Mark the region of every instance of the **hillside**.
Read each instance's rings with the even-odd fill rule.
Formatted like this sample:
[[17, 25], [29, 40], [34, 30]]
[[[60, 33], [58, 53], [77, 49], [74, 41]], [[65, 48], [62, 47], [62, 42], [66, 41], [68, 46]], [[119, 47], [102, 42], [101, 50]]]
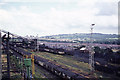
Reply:
[[[89, 33], [76, 33], [74, 34], [63, 34], [55, 35], [47, 36], [43, 36], [40, 38], [51, 39], [63, 39], [72, 40], [76, 42], [89, 42], [90, 40], [90, 38], [91, 34]], [[107, 34], [97, 33], [93, 33], [93, 39], [95, 43], [109, 43], [116, 44], [118, 41], [118, 35], [116, 34]]]
[[[90, 38], [90, 35], [92, 34], [86, 33], [77, 33], [73, 34], [61, 34], [57, 35], [45, 36], [41, 37], [41, 38], [54, 39], [86, 39]], [[118, 35], [114, 34], [105, 34], [97, 33], [93, 33], [93, 38], [96, 39], [113, 39], [118, 38]]]

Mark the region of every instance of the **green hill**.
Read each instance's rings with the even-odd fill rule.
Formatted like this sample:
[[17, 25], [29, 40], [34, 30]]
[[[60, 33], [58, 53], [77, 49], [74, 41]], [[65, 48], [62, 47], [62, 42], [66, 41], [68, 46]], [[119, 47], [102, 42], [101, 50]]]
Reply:
[[[91, 34], [89, 33], [77, 33], [73, 34], [63, 34], [55, 35], [47, 36], [43, 36], [40, 38], [51, 39], [62, 39], [73, 40], [75, 42], [89, 42], [90, 40]], [[118, 35], [116, 34], [107, 34], [97, 33], [93, 33], [93, 35], [92, 36], [95, 43], [107, 43], [105, 44], [109, 43], [116, 44], [118, 43]]]

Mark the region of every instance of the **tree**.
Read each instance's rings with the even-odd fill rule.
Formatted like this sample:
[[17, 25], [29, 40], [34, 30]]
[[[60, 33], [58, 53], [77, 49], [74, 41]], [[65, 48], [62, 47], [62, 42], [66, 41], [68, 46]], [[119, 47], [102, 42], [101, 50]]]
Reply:
[[97, 46], [96, 47], [95, 45], [94, 50], [96, 54], [100, 54], [101, 53], [101, 49]]

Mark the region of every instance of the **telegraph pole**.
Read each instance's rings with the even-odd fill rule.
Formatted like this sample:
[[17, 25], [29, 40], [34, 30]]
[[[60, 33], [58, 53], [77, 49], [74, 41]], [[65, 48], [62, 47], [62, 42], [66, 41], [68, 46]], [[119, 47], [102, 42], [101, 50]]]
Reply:
[[9, 33], [8, 31], [8, 36], [6, 41], [7, 41], [6, 45], [6, 49], [7, 59], [7, 70], [8, 76], [7, 76], [9, 80], [10, 78], [10, 59], [9, 46], [9, 42], [10, 36], [9, 38]]
[[0, 32], [0, 65], [1, 63], [0, 68], [0, 80], [2, 79], [2, 64], [1, 59], [2, 61], [1, 57], [2, 53], [1, 48], [2, 42], [1, 33], [1, 29]]
[[93, 43], [93, 26], [96, 24], [91, 24], [90, 30], [91, 34], [90, 39], [90, 43], [91, 43], [89, 47], [90, 47], [89, 50], [90, 48], [89, 53], [89, 63], [91, 72], [95, 71], [94, 70], [94, 56]]

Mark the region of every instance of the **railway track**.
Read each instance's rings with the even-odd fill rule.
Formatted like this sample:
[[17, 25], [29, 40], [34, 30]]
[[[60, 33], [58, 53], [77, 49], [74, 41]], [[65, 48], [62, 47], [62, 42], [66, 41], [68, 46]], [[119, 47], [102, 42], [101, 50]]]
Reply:
[[[95, 70], [96, 70], [106, 73], [111, 74], [115, 74], [116, 76], [120, 76], [120, 68], [119, 70], [120, 66], [119, 65], [115, 66], [114, 67], [114, 63], [112, 66], [112, 63], [107, 61], [106, 60], [101, 58], [95, 57]], [[75, 52], [78, 53], [75, 55], [74, 55], [77, 60], [81, 62], [88, 63], [89, 63], [89, 54], [85, 53], [78, 54], [79, 52]], [[40, 51], [46, 52], [54, 54], [55, 54], [58, 53], [56, 54], [60, 54], [57, 52], [56, 51], [58, 50], [54, 49], [56, 50], [52, 50], [52, 48], [50, 48], [43, 46], [45, 47], [40, 47]], [[67, 52], [62, 51], [65, 53]], [[53, 53], [55, 52], [56, 52], [56, 53]], [[47, 49], [47, 50], [46, 51], [46, 49]]]
[[[48, 78], [53, 75], [54, 77], [54, 74], [62, 78], [68, 79], [72, 79], [79, 80], [81, 78], [94, 78], [88, 75], [90, 74], [81, 73], [83, 72], [79, 73], [77, 73], [79, 72], [71, 69], [66, 68], [68, 67], [62, 66], [60, 65], [48, 60], [41, 57], [35, 56], [34, 59], [35, 57], [35, 61], [36, 65], [35, 63], [36, 69], [38, 66], [38, 70], [39, 69], [43, 71], [40, 71], [36, 70], [36, 72], [39, 72], [37, 73], [41, 72], [41, 74], [44, 78]], [[23, 56], [29, 55], [33, 54], [32, 53], [24, 51], [24, 50], [17, 47], [15, 47], [16, 46], [16, 43], [15, 46], [14, 45], [13, 43], [12, 45], [10, 44], [9, 48], [11, 49], [9, 50], [11, 53], [12, 54], [20, 57], [20, 55], [22, 59]], [[61, 54], [61, 49], [60, 51], [58, 50], [48, 50], [47, 48], [47, 52], [58, 53], [60, 52]], [[19, 42], [23, 44], [20, 45], [24, 48], [29, 48], [28, 43], [27, 46], [25, 42]], [[84, 59], [84, 61], [82, 60], [81, 58], [81, 62], [84, 62], [85, 60], [87, 63], [86, 59]], [[99, 65], [99, 64], [97, 64], [98, 68], [100, 68]], [[9, 31], [8, 33], [8, 40], [9, 38]], [[112, 68], [108, 68], [108, 67], [105, 69], [110, 69]], [[36, 45], [37, 44], [34, 44], [34, 48]], [[49, 73], [48, 72], [52, 73], [49, 75], [48, 75]], [[39, 66], [40, 64], [41, 68], [39, 68]], [[106, 65], [108, 66], [112, 67], [110, 65]], [[8, 42], [9, 42], [9, 40], [5, 41]], [[99, 63], [99, 59], [97, 62]], [[7, 39], [4, 37], [3, 37], [3, 38]], [[102, 63], [100, 64], [101, 66], [102, 64]], [[46, 71], [44, 71], [45, 68]], [[71, 50], [70, 52], [72, 53]], [[6, 31], [5, 33], [7, 33]], [[27, 40], [26, 42], [28, 42]], [[62, 53], [63, 55], [63, 52]], [[43, 73], [44, 72], [46, 73]]]
[[[53, 54], [45, 52], [33, 52], [34, 54], [44, 58], [48, 59], [52, 61], [54, 61], [60, 64], [69, 66], [69, 67], [74, 69], [75, 67], [77, 71], [78, 70], [77, 72], [79, 72], [80, 69], [81, 71], [81, 69], [86, 71], [86, 69], [85, 69], [87, 65], [86, 66], [83, 64], [88, 64], [88, 59], [87, 58], [83, 58], [83, 59], [79, 56], [76, 60], [76, 57], [67, 55], [61, 55]], [[100, 59], [96, 59], [95, 68], [95, 72], [96, 70], [95, 75], [96, 73], [99, 74], [97, 77], [103, 76], [106, 78], [107, 77], [111, 78], [114, 77], [115, 77], [115, 78], [120, 76], [115, 74], [118, 72], [119, 72], [119, 66], [115, 66], [104, 61], [103, 61]], [[71, 62], [72, 59], [74, 62]], [[79, 65], [81, 64], [82, 66]], [[82, 63], [80, 63], [81, 61]], [[84, 62], [85, 61], [87, 62]], [[102, 64], [101, 62], [102, 61]], [[100, 62], [100, 65], [99, 63]], [[103, 74], [104, 72], [104, 75]]]
[[[61, 78], [58, 76], [54, 74], [48, 70], [43, 67], [42, 68], [39, 64], [35, 63], [35, 78], [39, 79], [40, 78], [46, 78], [47, 80], [56, 79], [60, 80]], [[10, 52], [14, 55], [20, 58], [23, 58], [23, 56], [17, 52], [14, 51], [10, 49]]]
[[62, 79], [58, 76], [52, 73], [44, 68], [37, 64], [35, 64], [35, 77], [39, 79], [40, 78], [45, 78], [49, 80], [53, 79], [57, 79], [60, 80]]
[[[51, 72], [51, 73], [56, 75], [62, 78], [69, 79], [74, 79], [79, 80], [81, 78], [90, 78], [85, 76], [89, 76], [86, 74], [85, 75], [81, 73], [82, 74], [77, 74], [77, 73], [68, 69], [64, 68], [59, 65], [57, 65], [51, 62], [50, 61], [43, 58], [41, 58], [36, 56], [34, 57], [35, 59], [35, 63], [40, 65], [41, 66], [45, 69]], [[10, 46], [10, 50], [12, 54], [19, 56], [23, 57], [21, 56], [26, 55], [31, 55], [31, 53], [24, 51], [24, 50], [17, 47], [16, 48], [12, 46]]]
[[[82, 73], [79, 73], [76, 71], [68, 69], [67, 68], [62, 66], [58, 64], [55, 64], [55, 63], [43, 58], [37, 56], [33, 57], [35, 58], [35, 63], [40, 65], [41, 66], [45, 69], [53, 74], [54, 74], [62, 78], [70, 79], [74, 79], [79, 80], [80, 78], [93, 78], [93, 75], [92, 77], [88, 74], [85, 74], [81, 72]], [[13, 52], [10, 52], [15, 54], [13, 55], [22, 56], [20, 57], [27, 55], [31, 55], [32, 53], [26, 51], [20, 48], [16, 47], [10, 46], [10, 50]], [[44, 74], [40, 74], [43, 75], [45, 77], [47, 77], [45, 73], [45, 76]]]

